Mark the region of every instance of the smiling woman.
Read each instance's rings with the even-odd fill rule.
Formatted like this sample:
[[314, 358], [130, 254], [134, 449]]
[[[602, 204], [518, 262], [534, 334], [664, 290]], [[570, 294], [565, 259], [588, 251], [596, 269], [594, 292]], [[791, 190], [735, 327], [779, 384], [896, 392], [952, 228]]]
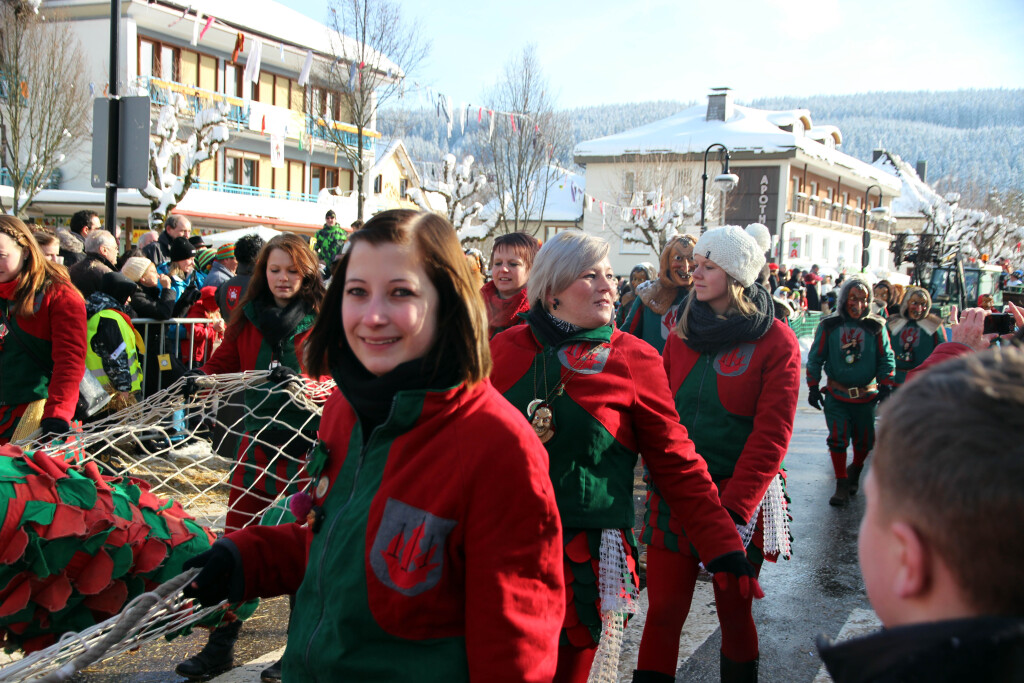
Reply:
[[650, 343], [660, 354], [677, 321], [683, 304], [693, 285], [694, 249], [696, 238], [690, 235], [680, 235], [670, 240], [663, 250], [660, 259], [658, 278], [639, 285], [636, 290], [636, 298], [622, 325], [622, 329]]
[[491, 365], [483, 306], [451, 224], [436, 214], [399, 210], [379, 213], [350, 237], [348, 250], [339, 261], [321, 314], [308, 339], [307, 356], [311, 373], [329, 372], [339, 385], [324, 407], [318, 439], [306, 467], [312, 478], [310, 523], [244, 529], [219, 540], [214, 550], [227, 564], [208, 563], [196, 581], [228, 593], [233, 584], [248, 596], [271, 596], [298, 590], [283, 663], [284, 680], [550, 681], [555, 668], [557, 635], [564, 608], [560, 526], [542, 444], [523, 419], [515, 415], [486, 379]]
[[519, 315], [530, 309], [526, 294], [526, 286], [536, 253], [540, 247], [539, 242], [532, 236], [525, 233], [517, 232], [499, 236], [495, 239], [491, 257], [491, 280], [481, 290], [487, 309], [490, 336], [523, 322]]
[[[673, 506], [682, 509], [685, 528], [694, 530], [693, 542], [709, 570], [744, 578], [748, 589], [755, 589], [748, 578], [755, 572], [743, 556], [741, 541], [727, 512], [721, 506], [704, 462], [697, 456], [673, 406], [660, 356], [650, 345], [611, 325], [616, 279], [608, 259], [608, 242], [571, 229], [550, 239], [538, 253], [527, 287], [531, 306], [526, 323], [492, 338], [493, 384], [529, 421], [547, 449], [550, 475], [563, 525], [563, 574], [572, 581], [564, 595], [566, 614], [559, 645], [557, 682], [586, 681], [602, 631], [602, 617], [623, 608], [601, 595], [617, 595], [627, 603], [637, 595], [636, 540], [633, 534], [633, 471], [641, 451], [653, 478]], [[728, 583], [732, 588], [741, 585], [742, 579]]]

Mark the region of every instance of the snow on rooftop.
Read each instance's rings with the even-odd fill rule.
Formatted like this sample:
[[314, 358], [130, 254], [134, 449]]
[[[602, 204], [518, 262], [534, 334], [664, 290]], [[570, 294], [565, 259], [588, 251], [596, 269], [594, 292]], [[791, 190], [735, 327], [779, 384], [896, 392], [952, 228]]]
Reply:
[[[583, 216], [584, 186], [584, 177], [569, 170], [550, 165], [551, 183], [547, 195], [542, 216], [537, 216], [535, 212], [530, 216], [529, 220], [536, 221], [548, 221], [571, 222], [579, 220]], [[488, 202], [481, 213], [481, 217], [485, 220], [489, 220], [497, 213], [499, 204], [496, 198]], [[538, 200], [538, 206], [532, 207], [535, 211], [540, 208]]]
[[885, 152], [874, 162], [873, 166], [878, 169], [897, 178], [902, 184], [901, 195], [892, 202], [892, 214], [897, 217], [921, 217], [923, 212], [928, 213], [936, 207], [944, 204], [944, 199], [925, 182], [920, 179], [915, 168], [895, 154], [890, 152]]
[[740, 152], [767, 153], [787, 152], [798, 149], [807, 155], [829, 164], [846, 168], [855, 174], [883, 185], [890, 190], [898, 190], [899, 184], [889, 174], [882, 172], [868, 164], [799, 133], [782, 130], [779, 125], [788, 125], [802, 118], [810, 119], [806, 109], [783, 112], [756, 109], [739, 105], [734, 105], [734, 114], [728, 121], [706, 120], [707, 106], [700, 103], [664, 119], [621, 133], [580, 143], [574, 153], [578, 161], [585, 164], [589, 158], [615, 157], [630, 154], [662, 153], [695, 154], [703, 153], [710, 145], [718, 143], [725, 145], [731, 153]]

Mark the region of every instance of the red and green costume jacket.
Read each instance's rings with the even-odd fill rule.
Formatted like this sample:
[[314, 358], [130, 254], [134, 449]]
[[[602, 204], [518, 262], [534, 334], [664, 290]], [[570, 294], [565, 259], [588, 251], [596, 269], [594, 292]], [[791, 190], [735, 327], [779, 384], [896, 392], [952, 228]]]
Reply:
[[[807, 357], [806, 374], [808, 386], [820, 386], [822, 370], [833, 380], [847, 387], [864, 387], [876, 381], [881, 384], [894, 386], [895, 361], [884, 320], [872, 314], [855, 320], [838, 312], [821, 319]], [[857, 398], [852, 398], [843, 392], [825, 388], [827, 392], [840, 401], [848, 403], [868, 403], [874, 401], [878, 395], [873, 392], [860, 394]]]
[[[754, 518], [770, 483], [781, 471], [792, 433], [800, 382], [800, 350], [794, 333], [785, 323], [775, 320], [767, 333], [758, 340], [731, 345], [716, 352], [698, 353], [675, 334], [668, 340], [664, 353], [664, 367], [681, 421], [719, 489], [723, 507], [744, 523]], [[650, 483], [643, 541], [656, 547], [679, 551], [684, 534], [682, 521], [663, 500], [656, 485]]]
[[628, 314], [622, 326], [623, 330], [646, 341], [660, 353], [663, 351], [666, 341], [672, 334], [682, 312], [683, 305], [688, 291], [680, 286], [672, 303], [664, 314], [658, 314], [643, 303], [641, 296], [637, 295]]
[[945, 341], [942, 336], [940, 324], [937, 317], [931, 316], [920, 321], [912, 320], [900, 315], [891, 317], [887, 321], [886, 325], [895, 359], [895, 382], [898, 387], [905, 382], [907, 373], [922, 364], [937, 346]]
[[[13, 305], [14, 292], [20, 279], [0, 284], [0, 346], [0, 424], [6, 412], [15, 411], [34, 401], [46, 399], [42, 419], [57, 418], [70, 422], [74, 415], [79, 394], [79, 386], [85, 371], [87, 326], [85, 304], [81, 295], [71, 284], [55, 283], [44, 293], [37, 294], [33, 302], [34, 314], [24, 317], [16, 314]], [[49, 363], [49, 367], [41, 367], [40, 362]]]
[[[309, 313], [302, 319], [282, 344], [282, 353], [276, 353], [264, 339], [263, 334], [257, 326], [256, 306], [251, 301], [244, 310], [245, 318], [240, 326], [233, 326], [227, 330], [224, 340], [209, 360], [201, 369], [208, 375], [240, 372], [250, 370], [270, 370], [274, 361], [306, 375], [301, 359], [304, 357], [303, 344], [315, 320], [315, 314]], [[282, 421], [297, 428], [316, 430], [316, 422], [309, 422], [309, 414], [293, 404], [280, 411], [281, 406], [289, 400], [285, 392], [275, 392], [271, 389], [250, 388], [246, 390], [245, 401], [247, 409], [244, 424], [247, 432], [253, 433], [268, 427], [268, 420], [273, 419], [276, 424]]]
[[489, 331], [489, 337], [493, 338], [496, 334], [516, 325], [524, 324], [524, 321], [519, 314], [528, 312], [530, 307], [527, 297], [527, 290], [525, 286], [509, 299], [500, 299], [496, 286], [492, 280], [483, 285], [480, 291], [484, 301], [487, 311]]
[[282, 669], [286, 681], [551, 681], [557, 661], [557, 635], [564, 613], [560, 523], [547, 470], [547, 456], [533, 432], [486, 380], [470, 389], [462, 385], [445, 391], [399, 391], [387, 419], [364, 440], [360, 419], [339, 389], [325, 404], [318, 442], [307, 465], [313, 484], [315, 523], [246, 528], [229, 536], [242, 558], [248, 597], [297, 593]]
[[585, 366], [565, 384], [564, 393], [549, 400], [553, 416], [554, 436], [544, 444], [550, 458], [550, 473], [564, 529], [631, 529], [635, 520], [633, 501], [633, 471], [641, 452], [655, 482], [692, 531], [692, 539], [705, 562], [743, 548], [733, 522], [723, 507], [704, 462], [697, 454], [673, 406], [660, 356], [650, 345], [611, 326], [580, 332], [557, 347], [542, 344], [529, 326], [516, 327], [495, 337], [491, 342], [493, 362], [492, 379], [494, 385], [524, 416], [531, 401], [545, 397], [544, 387], [556, 388], [569, 368]]

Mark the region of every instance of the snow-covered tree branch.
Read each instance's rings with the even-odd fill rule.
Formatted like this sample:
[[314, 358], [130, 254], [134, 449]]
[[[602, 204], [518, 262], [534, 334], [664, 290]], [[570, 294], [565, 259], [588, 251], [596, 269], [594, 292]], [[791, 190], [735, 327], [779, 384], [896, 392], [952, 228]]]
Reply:
[[[229, 107], [223, 103], [199, 110], [194, 115], [191, 134], [184, 140], [179, 140], [179, 115], [187, 112], [188, 103], [185, 97], [175, 92], [172, 104], [161, 107], [153, 132], [156, 139], [150, 140], [149, 182], [140, 194], [150, 201], [149, 225], [153, 229], [159, 229], [170, 212], [183, 198], [197, 178], [200, 164], [209, 160], [215, 155], [220, 144], [228, 141], [229, 129], [225, 122]], [[177, 175], [172, 168], [175, 157], [179, 160], [182, 176]]]
[[472, 167], [474, 160], [473, 156], [467, 155], [460, 164], [452, 153], [444, 157], [441, 166], [441, 177], [437, 179], [430, 179], [423, 183], [423, 188], [411, 188], [407, 194], [421, 209], [428, 211], [435, 211], [424, 194], [428, 192], [438, 194], [446, 203], [446, 216], [451, 224], [455, 227], [460, 243], [484, 240], [492, 233], [497, 221], [493, 218], [485, 222], [477, 220], [484, 207], [480, 201], [469, 201], [478, 196], [487, 184], [486, 176], [480, 172], [474, 175]]

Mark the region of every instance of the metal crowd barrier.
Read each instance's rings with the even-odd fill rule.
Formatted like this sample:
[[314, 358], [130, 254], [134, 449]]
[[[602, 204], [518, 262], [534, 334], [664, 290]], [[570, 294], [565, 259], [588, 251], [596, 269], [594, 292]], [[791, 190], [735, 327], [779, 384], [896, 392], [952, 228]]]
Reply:
[[208, 318], [174, 318], [166, 320], [160, 320], [149, 318], [133, 318], [132, 323], [146, 344], [146, 352], [140, 354], [140, 360], [143, 370], [142, 396], [147, 396], [171, 384], [176, 376], [174, 369], [177, 362], [186, 369], [192, 369], [194, 353], [187, 358], [181, 358], [181, 342], [188, 341], [188, 347], [194, 349], [196, 324], [208, 324], [214, 321]]

